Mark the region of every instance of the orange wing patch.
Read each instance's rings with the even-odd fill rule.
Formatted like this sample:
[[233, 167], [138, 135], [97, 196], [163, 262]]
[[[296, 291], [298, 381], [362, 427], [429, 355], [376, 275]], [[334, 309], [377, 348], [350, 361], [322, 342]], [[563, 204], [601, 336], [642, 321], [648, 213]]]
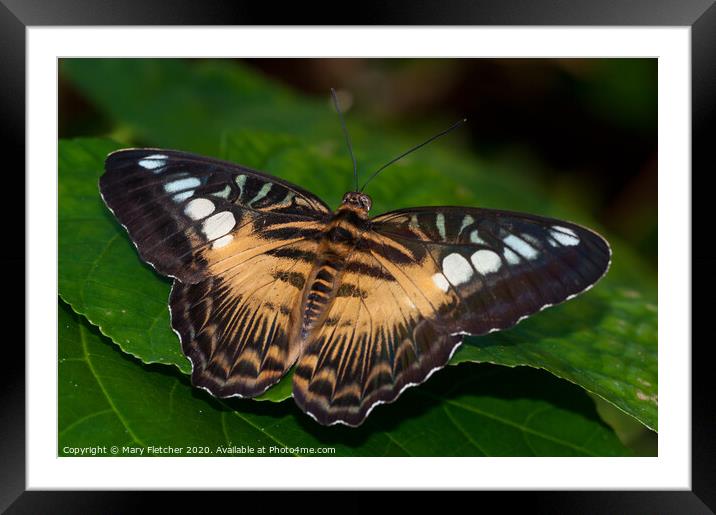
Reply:
[[[195, 284], [174, 283], [170, 300], [173, 327], [180, 337], [184, 352], [193, 363], [192, 382], [218, 397], [239, 396], [256, 397], [279, 380], [294, 363], [300, 350], [299, 345], [289, 340], [290, 327], [296, 317], [302, 290], [314, 259], [317, 243], [313, 240], [298, 237], [289, 239], [269, 239], [263, 227], [259, 233], [255, 223], [247, 223], [232, 232], [233, 240], [215, 248], [207, 245], [201, 254], [210, 273], [208, 278]], [[298, 234], [313, 230], [316, 222], [296, 221], [272, 226], [273, 231], [290, 226]]]

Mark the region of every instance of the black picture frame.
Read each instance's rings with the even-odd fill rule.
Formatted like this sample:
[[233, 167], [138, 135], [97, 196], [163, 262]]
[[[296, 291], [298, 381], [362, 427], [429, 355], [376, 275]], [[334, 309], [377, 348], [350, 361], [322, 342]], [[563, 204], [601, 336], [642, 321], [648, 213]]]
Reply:
[[[463, 0], [450, 2], [428, 1], [361, 2], [347, 14], [336, 4], [285, 3], [279, 10], [269, 3], [212, 1], [201, 2], [179, 1], [162, 3], [133, 0], [57, 0], [51, 3], [40, 0], [1, 0], [0, 9], [1, 120], [6, 212], [24, 213], [24, 199], [33, 192], [25, 191], [24, 176], [17, 171], [25, 167], [25, 31], [31, 26], [96, 25], [276, 25], [304, 23], [312, 25], [426, 25], [691, 26], [692, 60], [692, 180], [713, 176], [713, 148], [716, 137], [716, 8], [713, 0], [575, 0], [568, 2], [541, 0]], [[692, 277], [699, 277], [692, 289], [693, 320], [692, 335], [692, 491], [678, 491], [529, 493], [501, 495], [502, 508], [525, 502], [534, 511], [593, 513], [710, 513], [716, 510], [716, 444], [713, 437], [716, 407], [711, 338], [699, 336], [693, 329], [705, 327], [712, 304], [705, 296], [714, 291], [716, 256], [695, 236], [692, 251]], [[2, 350], [0, 449], [0, 509], [12, 513], [125, 513], [146, 503], [141, 497], [154, 497], [160, 494], [128, 492], [93, 492], [25, 491], [25, 354], [19, 338], [24, 337], [24, 325], [17, 322], [24, 315], [7, 313], [7, 320], [13, 320], [19, 334], [14, 338], [7, 334]], [[1, 254], [8, 305], [24, 310], [24, 304], [17, 292], [24, 292], [17, 269], [25, 268], [25, 228], [15, 220], [4, 228], [5, 251]], [[709, 234], [712, 217], [706, 210], [709, 187], [692, 188], [692, 235]], [[352, 492], [344, 502], [350, 512], [369, 508], [368, 499]], [[167, 509], [174, 503], [190, 508], [185, 495], [176, 493], [161, 498]], [[279, 510], [282, 497], [272, 496], [272, 505]], [[245, 496], [241, 502], [260, 501], [262, 496]], [[673, 345], [687, 345], [691, 342], [664, 342]]]

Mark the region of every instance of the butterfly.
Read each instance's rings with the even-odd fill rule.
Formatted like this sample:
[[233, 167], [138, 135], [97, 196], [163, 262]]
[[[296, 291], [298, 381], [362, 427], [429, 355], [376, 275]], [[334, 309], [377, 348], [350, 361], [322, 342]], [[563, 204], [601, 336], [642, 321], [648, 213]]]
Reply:
[[445, 366], [467, 335], [480, 335], [509, 328], [527, 317], [589, 289], [607, 272], [612, 254], [608, 242], [595, 232], [573, 223], [530, 214], [469, 207], [421, 207], [400, 209], [370, 218], [371, 198], [360, 189], [346, 193], [336, 211], [312, 193], [281, 179], [236, 164], [179, 151], [158, 149], [124, 149], [109, 154], [99, 185], [103, 201], [127, 231], [141, 258], [163, 275], [174, 278], [169, 300], [171, 323], [192, 366], [191, 383], [220, 398], [259, 396], [294, 368], [292, 395], [299, 408], [321, 424], [359, 426], [377, 404], [393, 402], [407, 388], [424, 382], [435, 371]]

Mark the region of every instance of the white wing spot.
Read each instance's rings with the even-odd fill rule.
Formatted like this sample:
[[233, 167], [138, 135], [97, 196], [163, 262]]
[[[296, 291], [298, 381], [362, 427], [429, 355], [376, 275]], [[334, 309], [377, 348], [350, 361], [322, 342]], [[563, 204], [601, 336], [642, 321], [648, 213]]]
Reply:
[[432, 276], [433, 281], [438, 288], [444, 292], [447, 292], [449, 288], [449, 283], [446, 278], [442, 273], [437, 273]]
[[516, 252], [523, 257], [529, 260], [536, 258], [540, 253], [532, 246], [522, 239], [514, 235], [511, 235], [503, 239], [503, 242], [510, 247]]
[[461, 234], [466, 227], [474, 223], [474, 221], [475, 221], [473, 217], [469, 215], [465, 215], [463, 219], [462, 224], [459, 230], [458, 234]]
[[496, 272], [500, 269], [502, 262], [498, 254], [491, 250], [481, 249], [472, 254], [471, 261], [475, 268], [479, 273], [484, 275], [490, 273]]
[[295, 196], [295, 194], [293, 191], [289, 191], [287, 195], [281, 202], [274, 205], [273, 208], [289, 207], [291, 205], [292, 201]]
[[408, 226], [411, 231], [415, 232], [419, 232], [420, 230], [419, 223], [417, 217], [417, 215], [413, 214], [410, 218], [409, 224]]
[[199, 179], [194, 177], [190, 177], [173, 181], [165, 184], [164, 188], [167, 193], [172, 193], [194, 188], [200, 185], [201, 183]]
[[167, 155], [155, 154], [153, 155], [147, 156], [139, 161], [138, 164], [144, 168], [149, 170], [153, 170], [157, 174], [165, 164], [167, 159]]
[[217, 249], [225, 246], [229, 244], [233, 239], [233, 235], [229, 234], [226, 235], [221, 237], [215, 240], [212, 244], [212, 249]]
[[549, 241], [553, 246], [557, 246], [557, 242], [558, 243], [565, 246], [574, 246], [580, 244], [580, 239], [576, 233], [571, 229], [560, 226], [553, 226], [550, 234], [556, 241]]
[[189, 202], [184, 209], [185, 214], [194, 220], [197, 220], [205, 218], [215, 211], [215, 207], [214, 203], [207, 199], [203, 198], [196, 198]]
[[504, 255], [506, 260], [510, 265], [514, 265], [519, 263], [520, 259], [518, 255], [509, 248], [505, 247], [504, 251]]
[[235, 179], [235, 181], [240, 191], [239, 196], [239, 200], [243, 196], [243, 192], [246, 180], [246, 175], [238, 175]]
[[444, 214], [440, 213], [439, 212], [436, 216], [436, 225], [440, 236], [443, 241], [446, 239], [446, 234], [445, 219]]
[[231, 188], [229, 185], [226, 185], [224, 189], [221, 191], [212, 193], [212, 195], [221, 198], [228, 199], [230, 194]]
[[523, 239], [532, 245], [533, 247], [538, 248], [540, 245], [540, 241], [535, 237], [531, 235], [526, 233], [522, 233], [521, 235]]
[[194, 194], [194, 190], [190, 190], [185, 192], [179, 193], [173, 196], [172, 199], [174, 202], [179, 203], [189, 198]]
[[211, 216], [205, 220], [202, 225], [202, 231], [208, 240], [217, 240], [232, 230], [235, 225], [235, 219], [233, 214], [229, 211], [222, 211]]
[[249, 202], [248, 201], [248, 206], [250, 207], [256, 202], [260, 200], [266, 196], [268, 194], [272, 187], [272, 183], [265, 183], [255, 197]]
[[559, 231], [567, 234], [576, 238], [578, 237], [576, 233], [571, 229], [566, 227], [560, 226], [552, 226], [552, 230], [557, 231]]
[[481, 238], [480, 237], [477, 230], [473, 230], [470, 234], [470, 240], [472, 243], [476, 243], [484, 245], [488, 244]]
[[474, 271], [467, 259], [458, 253], [452, 253], [445, 257], [442, 262], [443, 273], [450, 283], [457, 286], [470, 280], [474, 273]]

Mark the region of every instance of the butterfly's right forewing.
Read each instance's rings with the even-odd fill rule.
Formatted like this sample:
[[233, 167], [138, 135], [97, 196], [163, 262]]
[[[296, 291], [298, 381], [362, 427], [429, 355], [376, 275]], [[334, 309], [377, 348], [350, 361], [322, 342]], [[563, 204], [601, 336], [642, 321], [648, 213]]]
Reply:
[[343, 266], [342, 286], [314, 340], [304, 350], [294, 375], [294, 398], [302, 408], [323, 424], [343, 423], [354, 426], [362, 423], [375, 405], [395, 400], [405, 388], [423, 382], [436, 370], [446, 365], [466, 334], [478, 335], [511, 327], [524, 318], [546, 307], [566, 300], [590, 287], [606, 272], [610, 259], [610, 250], [606, 241], [594, 232], [571, 223], [530, 215], [483, 209], [451, 207], [431, 207], [397, 211], [374, 218]]
[[375, 230], [398, 245], [425, 255], [435, 271], [426, 283], [448, 295], [454, 293], [460, 300], [454, 311], [441, 317], [451, 330], [478, 335], [510, 327], [522, 319], [543, 309], [569, 299], [589, 288], [605, 274], [610, 264], [611, 250], [606, 240], [591, 230], [570, 222], [522, 213], [476, 208], [448, 207], [403, 209], [374, 218]]
[[242, 167], [189, 154], [162, 150], [126, 150], [112, 153], [106, 160], [106, 172], [100, 180], [100, 188], [105, 202], [128, 232], [143, 259], [151, 264], [161, 273], [176, 278], [170, 298], [172, 325], [180, 337], [184, 352], [193, 364], [192, 382], [219, 397], [258, 395], [280, 379], [297, 358], [299, 348], [288, 341], [289, 326], [300, 298], [301, 291], [315, 258], [317, 239], [330, 211], [318, 198], [288, 183]]

